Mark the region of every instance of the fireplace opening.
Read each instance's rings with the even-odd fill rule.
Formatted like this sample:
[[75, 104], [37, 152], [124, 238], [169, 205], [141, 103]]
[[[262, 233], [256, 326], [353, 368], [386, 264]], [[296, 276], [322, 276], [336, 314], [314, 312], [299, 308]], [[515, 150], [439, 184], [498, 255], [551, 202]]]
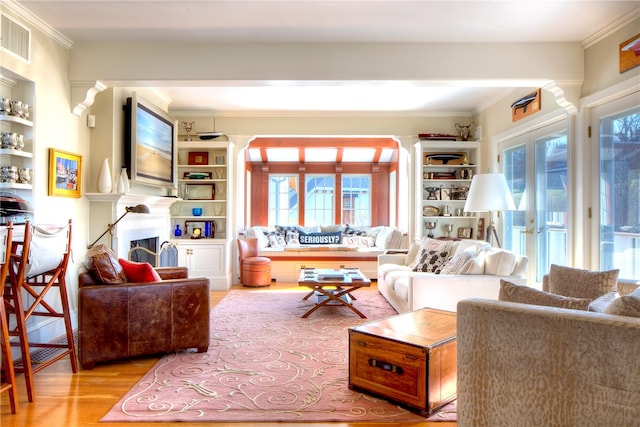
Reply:
[[133, 240], [130, 242], [129, 259], [130, 261], [139, 262], [149, 262], [153, 267], [157, 266], [159, 237], [155, 237]]

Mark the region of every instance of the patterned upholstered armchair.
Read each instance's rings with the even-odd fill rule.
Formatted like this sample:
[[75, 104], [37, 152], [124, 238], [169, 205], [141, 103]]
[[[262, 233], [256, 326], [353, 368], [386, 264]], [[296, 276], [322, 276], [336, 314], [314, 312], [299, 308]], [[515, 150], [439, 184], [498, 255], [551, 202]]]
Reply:
[[[582, 304], [581, 298], [564, 296], [555, 300], [555, 307], [539, 305], [542, 300], [554, 299], [538, 290], [520, 290], [509, 292], [511, 301], [497, 301], [481, 299], [466, 299], [458, 303], [457, 334], [458, 426], [573, 426], [636, 425], [640, 417], [640, 314], [640, 283], [618, 282], [617, 293], [602, 310], [602, 302], [596, 306], [588, 304], [581, 309], [559, 307], [565, 304]], [[514, 302], [516, 293], [521, 291], [538, 302]], [[602, 312], [589, 311], [589, 305]]]

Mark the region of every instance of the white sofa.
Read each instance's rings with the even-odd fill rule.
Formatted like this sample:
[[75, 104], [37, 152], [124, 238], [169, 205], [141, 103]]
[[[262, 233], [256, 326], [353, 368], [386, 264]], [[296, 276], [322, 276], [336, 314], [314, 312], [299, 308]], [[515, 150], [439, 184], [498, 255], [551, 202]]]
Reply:
[[[500, 279], [504, 279], [516, 284], [526, 285], [525, 278], [528, 258], [502, 249], [492, 247], [483, 241], [472, 240], [446, 241], [425, 238], [422, 242], [413, 244], [409, 251], [402, 253], [387, 252], [378, 256], [378, 271], [377, 286], [379, 291], [395, 309], [399, 314], [426, 307], [455, 312], [458, 302], [463, 299], [473, 297], [497, 300], [500, 288]], [[442, 266], [438, 269], [439, 275], [433, 272], [413, 271], [420, 268], [416, 264], [418, 259], [434, 249]]]
[[[332, 225], [313, 227], [271, 227], [253, 226], [246, 231], [245, 236], [258, 238], [259, 246], [259, 256], [271, 258], [271, 277], [277, 281], [286, 282], [296, 282], [301, 268], [309, 267], [320, 268], [359, 268], [365, 276], [371, 279], [377, 279], [378, 256], [387, 250], [399, 248], [403, 243], [403, 233], [394, 227], [384, 226], [351, 228], [344, 225]], [[340, 233], [339, 243], [300, 244], [300, 232], [306, 232], [316, 237], [320, 242], [323, 237], [320, 233], [326, 233], [327, 240], [334, 237], [336, 233]], [[296, 235], [295, 229], [299, 230]]]

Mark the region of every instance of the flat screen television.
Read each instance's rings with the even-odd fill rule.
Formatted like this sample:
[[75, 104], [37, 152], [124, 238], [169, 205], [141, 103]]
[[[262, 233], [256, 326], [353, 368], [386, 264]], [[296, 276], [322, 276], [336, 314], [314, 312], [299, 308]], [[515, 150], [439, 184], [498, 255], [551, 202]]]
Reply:
[[176, 146], [177, 122], [167, 113], [133, 91], [132, 96], [128, 98], [124, 107], [125, 115], [125, 164], [132, 182], [171, 189], [176, 188], [177, 184]]

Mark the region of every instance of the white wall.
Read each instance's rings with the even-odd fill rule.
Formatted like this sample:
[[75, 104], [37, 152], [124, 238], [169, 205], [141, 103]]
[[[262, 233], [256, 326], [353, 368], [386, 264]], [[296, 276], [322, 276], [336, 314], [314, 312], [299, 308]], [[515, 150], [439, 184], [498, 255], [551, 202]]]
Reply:
[[[42, 224], [64, 224], [72, 217], [73, 225], [72, 258], [67, 276], [68, 291], [74, 316], [77, 305], [77, 271], [79, 262], [84, 258], [87, 243], [88, 205], [84, 198], [48, 197], [49, 149], [54, 148], [81, 155], [83, 160], [82, 183], [86, 182], [89, 172], [87, 168], [90, 151], [89, 144], [90, 138], [85, 116], [79, 117], [72, 114], [70, 110], [70, 84], [68, 72], [69, 50], [17, 17], [11, 18], [32, 30], [31, 63], [27, 64], [9, 54], [1, 53], [2, 67], [27, 79], [35, 82], [34, 123], [33, 196], [34, 222]], [[47, 341], [63, 334], [65, 330], [61, 320], [53, 320], [49, 318], [37, 318], [38, 323], [29, 330], [30, 339]], [[7, 11], [2, 12], [11, 16]]]
[[619, 73], [619, 44], [640, 33], [640, 19], [636, 19], [585, 50], [585, 79], [582, 93], [582, 97], [585, 97], [624, 81], [635, 75], [640, 75], [640, 67], [637, 67], [624, 73]]

